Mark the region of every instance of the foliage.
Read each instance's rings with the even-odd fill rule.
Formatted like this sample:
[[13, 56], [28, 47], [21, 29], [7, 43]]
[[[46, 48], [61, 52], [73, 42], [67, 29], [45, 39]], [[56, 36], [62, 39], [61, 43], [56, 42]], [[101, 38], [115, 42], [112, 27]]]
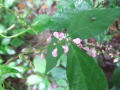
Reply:
[[[42, 89], [48, 89], [50, 82], [50, 74], [61, 87], [58, 88], [58, 90], [95, 90], [108, 90], [108, 83], [105, 75], [101, 67], [95, 62], [94, 57], [90, 53], [86, 53], [82, 44], [82, 39], [88, 39], [94, 37], [101, 43], [106, 38], [106, 34], [110, 25], [120, 16], [120, 8], [113, 5], [109, 5], [115, 8], [103, 8], [105, 7], [100, 8], [95, 6], [93, 0], [82, 0], [82, 3], [78, 0], [65, 0], [59, 1], [58, 10], [53, 16], [45, 15], [47, 14], [38, 15], [33, 21], [28, 23], [24, 18], [10, 8], [15, 2], [15, 0], [10, 1], [8, 0], [3, 1], [1, 0], [0, 3], [0, 13], [2, 13], [0, 16], [0, 21], [4, 21], [0, 23], [0, 56], [1, 54], [0, 61], [1, 59], [0, 68], [0, 88], [3, 88], [4, 81], [9, 77], [17, 77], [24, 78], [24, 73], [34, 68], [34, 73], [28, 76], [26, 83], [28, 86], [35, 85]], [[31, 48], [25, 41], [25, 37], [28, 35], [37, 35], [43, 32], [49, 28], [53, 33], [51, 42], [43, 48], [36, 49]], [[2, 58], [4, 54], [12, 57], [13, 54], [15, 57], [17, 52], [15, 50], [22, 46], [24, 44], [28, 49], [23, 50], [16, 59], [19, 58], [18, 62], [13, 62], [7, 58], [7, 64], [3, 62], [6, 62]], [[117, 81], [119, 77], [119, 68], [115, 70], [113, 75], [112, 82], [113, 90], [115, 86], [115, 88], [119, 88], [119, 81]], [[36, 53], [40, 53], [34, 57], [31, 63], [30, 58], [26, 56], [32, 53]], [[44, 59], [39, 55], [44, 53], [44, 50], [47, 50], [46, 56]], [[48, 0], [47, 3], [50, 8], [54, 0]], [[16, 65], [21, 63], [21, 61], [25, 63], [21, 68]], [[66, 44], [70, 48], [65, 53], [65, 48]], [[53, 52], [56, 48], [55, 55], [54, 57]], [[61, 64], [63, 68], [60, 68]], [[67, 82], [69, 84], [68, 88]]]
[[[107, 82], [103, 73], [100, 68], [99, 68], [95, 62], [92, 58], [93, 57], [88, 56], [85, 52], [79, 49], [78, 48], [78, 47], [72, 44], [71, 43], [69, 54], [68, 52], [67, 67], [67, 72], [68, 80], [70, 83], [70, 87], [71, 89], [80, 90], [80, 89], [85, 90], [91, 89], [92, 90], [102, 90], [100, 89], [104, 90], [107, 90], [108, 86], [107, 87]], [[97, 83], [102, 83], [100, 84]], [[92, 84], [91, 82], [92, 80]]]

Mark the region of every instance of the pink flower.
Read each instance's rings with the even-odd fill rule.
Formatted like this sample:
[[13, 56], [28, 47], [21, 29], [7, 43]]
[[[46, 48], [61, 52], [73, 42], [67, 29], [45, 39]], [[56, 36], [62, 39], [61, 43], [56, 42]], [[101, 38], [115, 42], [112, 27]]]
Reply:
[[83, 49], [88, 52], [90, 50], [89, 47], [84, 47]]
[[92, 48], [87, 52], [90, 56], [95, 57], [96, 57], [97, 52], [96, 52], [95, 48]]
[[53, 35], [55, 38], [59, 38], [59, 33], [58, 32], [54, 32]]
[[65, 36], [63, 32], [60, 32], [59, 35], [59, 40], [63, 40], [65, 37]]
[[80, 43], [79, 45], [78, 43], [78, 47], [82, 48], [80, 47], [84, 46]]
[[54, 37], [60, 40], [63, 40], [65, 38], [65, 34], [62, 32], [54, 32], [53, 35]]
[[40, 55], [41, 60], [42, 59], [46, 58], [45, 57], [43, 53]]
[[26, 48], [23, 48], [21, 51], [22, 53], [26, 51]]
[[77, 39], [73, 39], [73, 42], [76, 44], [81, 44], [82, 40], [79, 38], [75, 38]]
[[96, 52], [93, 52], [92, 54], [92, 58], [93, 56], [95, 59], [96, 55]]
[[69, 49], [68, 45], [63, 45], [62, 48], [64, 49], [64, 53], [68, 53]]
[[55, 57], [57, 57], [57, 48], [55, 48], [52, 52], [52, 56]]
[[50, 42], [52, 38], [50, 35], [47, 39], [47, 42]]
[[114, 57], [114, 55], [112, 53], [108, 54], [112, 57]]
[[95, 58], [97, 54], [96, 50], [94, 49], [96, 48], [92, 48], [90, 49], [89, 47], [85, 47], [83, 48], [86, 52], [87, 50], [87, 53], [91, 56]]

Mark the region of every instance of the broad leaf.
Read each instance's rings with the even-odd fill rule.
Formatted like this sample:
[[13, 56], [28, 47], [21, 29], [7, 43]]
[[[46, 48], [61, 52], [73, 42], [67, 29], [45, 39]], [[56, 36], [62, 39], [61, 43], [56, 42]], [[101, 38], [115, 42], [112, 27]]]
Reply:
[[[48, 46], [46, 60], [46, 74], [48, 72], [56, 66], [58, 60], [62, 54], [63, 53], [63, 49], [62, 49], [61, 45], [56, 45], [58, 46], [52, 45], [57, 42], [55, 41], [57, 41], [54, 37], [50, 45]], [[56, 47], [58, 50], [58, 55], [59, 56], [55, 57], [52, 56], [52, 52]]]
[[57, 68], [53, 68], [51, 71], [51, 74], [54, 79], [55, 80], [59, 80], [66, 79], [66, 73], [65, 69], [59, 67], [55, 67]]
[[39, 32], [42, 32], [46, 29], [48, 29], [48, 25], [51, 23], [50, 18], [51, 20], [50, 16], [46, 15], [39, 15], [41, 16], [37, 16], [34, 20], [32, 24], [32, 26], [34, 29], [35, 30]]
[[92, 57], [91, 57], [82, 50], [75, 45], [71, 44], [69, 54], [68, 52], [67, 68], [67, 75], [69, 83], [70, 88], [72, 88], [69, 90], [108, 90], [106, 78], [105, 78], [104, 74], [100, 68], [95, 62]]
[[51, 24], [49, 25], [49, 29], [52, 29], [54, 31], [58, 31], [62, 30], [66, 28], [68, 28], [68, 27], [70, 23], [69, 20], [70, 22], [70, 20], [66, 14], [58, 14], [60, 15], [53, 16], [51, 19]]
[[117, 87], [120, 87], [120, 67], [116, 68], [113, 74], [112, 79], [112, 84]]
[[3, 39], [1, 44], [4, 45], [8, 45], [9, 44], [11, 39], [7, 38], [5, 38]]
[[45, 73], [46, 61], [45, 59], [42, 59], [38, 54], [34, 59], [33, 63], [35, 67], [35, 70], [41, 73]]
[[39, 84], [41, 81], [42, 83], [42, 77], [41, 77], [37, 75], [31, 75], [27, 78], [26, 82], [28, 85]]
[[77, 11], [73, 13], [72, 13], [70, 18], [71, 20], [71, 24], [69, 25], [69, 29], [68, 31], [69, 35], [75, 38], [76, 37], [87, 38], [95, 36], [104, 32], [106, 31], [104, 30], [107, 30], [110, 25], [120, 16], [120, 8], [111, 8], [107, 9], [99, 9], [87, 10], [79, 11], [79, 12]]
[[15, 50], [8, 46], [5, 46], [5, 49], [9, 55], [14, 55], [16, 53]]
[[21, 38], [16, 38], [12, 39], [13, 40], [9, 43], [13, 46], [16, 47], [16, 48], [21, 46], [24, 42]]

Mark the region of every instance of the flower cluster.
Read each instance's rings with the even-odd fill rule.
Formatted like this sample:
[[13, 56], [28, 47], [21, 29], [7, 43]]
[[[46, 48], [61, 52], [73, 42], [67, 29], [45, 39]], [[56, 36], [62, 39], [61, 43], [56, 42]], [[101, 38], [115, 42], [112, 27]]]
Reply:
[[97, 53], [95, 49], [96, 48], [92, 48], [90, 49], [89, 47], [85, 47], [83, 48], [90, 56], [95, 57], [96, 57], [96, 53]]
[[65, 34], [62, 32], [55, 32], [54, 31], [53, 36], [61, 41], [62, 40], [65, 38]]
[[73, 42], [76, 44], [77, 44], [78, 47], [82, 47], [84, 45], [81, 44], [82, 40], [83, 39], [77, 38], [72, 40], [74, 41]]
[[[88, 47], [84, 47], [82, 43], [83, 40], [79, 38], [76, 38], [71, 41], [74, 43], [80, 48], [84, 49], [90, 56], [95, 57], [96, 57], [96, 53], [97, 53], [95, 49], [96, 48], [91, 48], [91, 49]], [[53, 36], [59, 40], [60, 41], [64, 40], [62, 39], [69, 40], [63, 32], [55, 32], [54, 31]], [[63, 45], [62, 47], [64, 51], [65, 54], [67, 54], [69, 50], [69, 46], [66, 44], [67, 45]], [[58, 55], [58, 50], [56, 47], [52, 52], [52, 56], [55, 57], [59, 56]]]
[[[55, 32], [54, 31], [53, 36], [59, 40], [60, 41], [61, 41], [66, 38], [66, 35], [62, 32]], [[56, 47], [52, 52], [52, 56], [55, 57], [57, 57], [58, 56], [57, 51], [58, 53], [58, 49]], [[67, 54], [69, 50], [69, 48], [67, 44], [65, 45], [62, 46], [62, 47], [64, 51], [64, 53], [66, 53]]]

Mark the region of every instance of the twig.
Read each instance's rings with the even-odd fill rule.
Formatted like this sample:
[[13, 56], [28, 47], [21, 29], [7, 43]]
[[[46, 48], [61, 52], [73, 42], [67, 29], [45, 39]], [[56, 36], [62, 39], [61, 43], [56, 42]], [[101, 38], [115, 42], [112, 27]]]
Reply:
[[9, 60], [5, 63], [3, 64], [6, 65], [7, 65], [12, 62], [19, 58], [19, 56], [17, 56]]

